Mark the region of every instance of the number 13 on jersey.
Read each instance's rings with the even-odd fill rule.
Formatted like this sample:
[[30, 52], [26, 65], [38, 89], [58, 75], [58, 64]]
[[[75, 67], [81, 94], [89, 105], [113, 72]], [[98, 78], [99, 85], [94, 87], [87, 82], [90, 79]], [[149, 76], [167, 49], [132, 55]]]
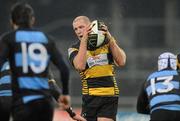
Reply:
[[[173, 76], [167, 76], [163, 77], [158, 77], [156, 83], [155, 82], [155, 78], [152, 78], [150, 81], [151, 85], [152, 95], [156, 94], [156, 92], [161, 93], [165, 93], [171, 91], [174, 87], [174, 86], [171, 82], [171, 81], [173, 78]], [[157, 86], [158, 83], [162, 85], [163, 86]], [[162, 80], [162, 82], [158, 82], [161, 80]]]

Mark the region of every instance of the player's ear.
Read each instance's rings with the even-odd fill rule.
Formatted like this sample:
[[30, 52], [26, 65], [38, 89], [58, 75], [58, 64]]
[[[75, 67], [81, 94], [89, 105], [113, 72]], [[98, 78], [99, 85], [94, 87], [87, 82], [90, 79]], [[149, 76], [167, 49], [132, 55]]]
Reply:
[[177, 57], [177, 68], [179, 71], [180, 67], [180, 54], [178, 54]]
[[9, 21], [11, 26], [13, 26], [13, 22], [11, 18]]
[[35, 18], [36, 17], [32, 16], [31, 21], [31, 25], [34, 25], [35, 23]]
[[18, 27], [12, 20], [11, 18], [10, 20], [10, 24], [13, 29], [17, 29]]

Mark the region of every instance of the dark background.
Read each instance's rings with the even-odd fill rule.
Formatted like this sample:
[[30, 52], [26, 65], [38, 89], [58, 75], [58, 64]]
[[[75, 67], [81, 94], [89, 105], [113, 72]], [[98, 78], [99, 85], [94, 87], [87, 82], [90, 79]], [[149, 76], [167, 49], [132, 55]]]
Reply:
[[[41, 29], [49, 34], [54, 36], [57, 41], [57, 45], [62, 53], [68, 64], [71, 70], [71, 85], [70, 83], [72, 97], [79, 99], [81, 95], [81, 82], [78, 73], [73, 69], [69, 63], [67, 50], [69, 46], [77, 40], [73, 31], [72, 26], [72, 22], [75, 17], [81, 15], [85, 15], [89, 17], [93, 20], [96, 19], [103, 20], [108, 26], [112, 35], [117, 39], [119, 44], [125, 51], [127, 55], [127, 63], [125, 67], [121, 68], [116, 68], [116, 75], [119, 87], [120, 87], [120, 97], [123, 98], [134, 97], [135, 100], [141, 84], [147, 77], [151, 73], [157, 69], [157, 59], [159, 55], [163, 52], [170, 51], [176, 54], [179, 52], [180, 26], [179, 20], [180, 18], [180, 0], [25, 0], [30, 4], [31, 4], [35, 11], [36, 21], [36, 27]], [[11, 5], [19, 0], [0, 0], [0, 34], [11, 29], [9, 22], [9, 14]], [[60, 78], [55, 67], [52, 67], [56, 79]], [[126, 98], [125, 102], [129, 100]]]

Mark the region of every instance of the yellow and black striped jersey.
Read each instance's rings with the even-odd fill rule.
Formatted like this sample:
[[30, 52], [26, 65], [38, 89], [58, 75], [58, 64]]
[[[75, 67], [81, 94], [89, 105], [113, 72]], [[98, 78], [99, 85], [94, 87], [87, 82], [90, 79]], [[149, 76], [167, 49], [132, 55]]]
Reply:
[[[84, 71], [80, 72], [79, 72], [81, 77], [82, 83], [82, 91], [83, 95], [87, 95], [104, 96], [115, 96], [119, 95], [119, 90], [114, 75], [115, 74], [114, 69], [113, 57], [111, 53], [109, 48], [109, 44], [106, 44], [93, 51], [91, 50], [87, 50], [86, 59], [86, 68]], [[79, 48], [80, 42], [79, 42], [74, 45], [73, 45], [68, 49], [69, 59], [73, 66], [73, 60], [76, 55], [77, 55]]]

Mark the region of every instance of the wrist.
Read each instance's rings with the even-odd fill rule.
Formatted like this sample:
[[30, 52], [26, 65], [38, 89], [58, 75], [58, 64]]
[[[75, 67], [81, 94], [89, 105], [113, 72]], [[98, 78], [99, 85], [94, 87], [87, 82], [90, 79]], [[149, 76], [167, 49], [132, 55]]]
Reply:
[[112, 35], [109, 39], [109, 43], [116, 43], [116, 41], [114, 37]]
[[80, 45], [82, 47], [88, 48], [87, 47], [87, 42], [88, 44], [87, 40], [85, 41], [81, 40]]
[[87, 43], [88, 39], [88, 35], [87, 37], [83, 37], [80, 41], [83, 43]]

